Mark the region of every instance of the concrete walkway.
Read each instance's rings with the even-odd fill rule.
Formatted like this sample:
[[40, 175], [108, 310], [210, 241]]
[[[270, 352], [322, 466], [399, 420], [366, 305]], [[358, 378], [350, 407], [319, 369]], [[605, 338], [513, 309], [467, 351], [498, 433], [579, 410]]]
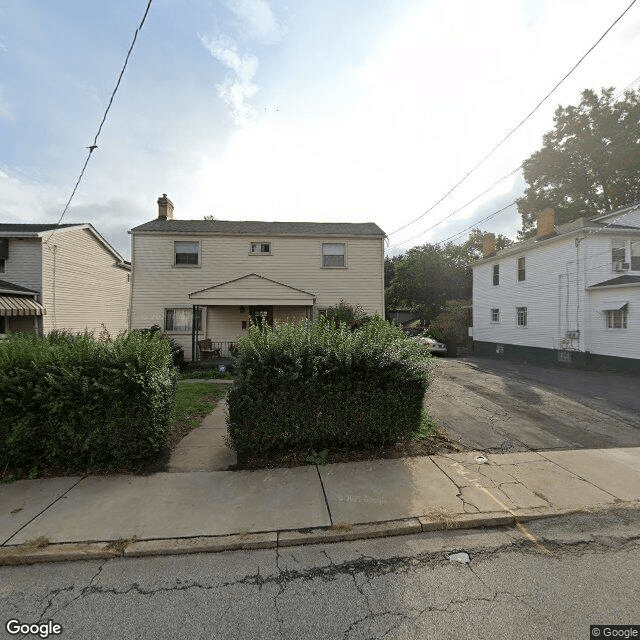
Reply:
[[227, 430], [226, 419], [228, 414], [226, 401], [223, 399], [218, 402], [213, 412], [206, 416], [200, 426], [196, 428], [180, 441], [172, 453], [167, 468], [167, 472], [219, 471], [226, 470], [237, 463], [236, 453], [229, 448], [226, 443]]
[[640, 447], [485, 455], [475, 452], [438, 456], [255, 471], [174, 472], [140, 476], [97, 476], [18, 481], [0, 486], [0, 564], [122, 555], [144, 555], [278, 546], [420, 532], [441, 528], [504, 525], [581, 510], [640, 507]]

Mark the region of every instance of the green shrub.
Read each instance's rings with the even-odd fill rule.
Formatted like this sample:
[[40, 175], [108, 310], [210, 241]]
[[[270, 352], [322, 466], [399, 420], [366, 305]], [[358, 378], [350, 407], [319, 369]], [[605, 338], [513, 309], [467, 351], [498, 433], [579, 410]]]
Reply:
[[288, 449], [321, 451], [326, 448], [339, 447], [367, 448], [394, 443], [402, 436], [410, 436], [420, 426], [422, 401], [430, 379], [430, 359], [416, 341], [407, 339], [403, 332], [380, 318], [375, 318], [354, 332], [344, 323], [337, 327], [330, 321], [321, 318], [317, 323], [279, 324], [272, 328], [251, 327], [249, 334], [239, 340], [236, 377], [228, 395], [230, 444], [239, 453], [245, 455]]
[[77, 470], [137, 466], [164, 448], [172, 422], [176, 374], [172, 364], [169, 343], [153, 333], [132, 331], [105, 342], [96, 340], [89, 334], [53, 333], [46, 337], [25, 333], [10, 335], [0, 343], [0, 466], [25, 470], [55, 467], [72, 471]]

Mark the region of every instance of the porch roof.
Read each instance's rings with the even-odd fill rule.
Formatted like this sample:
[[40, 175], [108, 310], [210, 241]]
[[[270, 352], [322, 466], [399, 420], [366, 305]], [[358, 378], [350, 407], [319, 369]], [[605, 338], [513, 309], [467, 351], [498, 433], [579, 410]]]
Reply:
[[315, 295], [311, 293], [286, 284], [280, 283], [255, 273], [251, 273], [236, 279], [218, 284], [189, 294], [189, 298], [195, 303], [203, 305], [214, 305], [225, 306], [242, 305], [246, 306], [252, 305], [311, 306], [315, 303]]

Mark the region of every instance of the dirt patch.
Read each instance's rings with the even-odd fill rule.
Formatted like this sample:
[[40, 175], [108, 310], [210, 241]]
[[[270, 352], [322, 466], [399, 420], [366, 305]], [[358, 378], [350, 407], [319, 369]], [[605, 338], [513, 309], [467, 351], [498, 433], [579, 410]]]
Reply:
[[[451, 439], [444, 430], [438, 427], [435, 433], [430, 433], [426, 438], [419, 440], [401, 440], [393, 446], [389, 446], [366, 450], [338, 449], [329, 449], [326, 458], [326, 463], [356, 462], [373, 460], [423, 456], [462, 452], [468, 449], [461, 444]], [[309, 460], [310, 452], [306, 451], [289, 450], [261, 456], [257, 455], [245, 458], [238, 456], [238, 462], [234, 469], [241, 470], [248, 470], [278, 468], [283, 467], [288, 468], [307, 465], [314, 463]]]

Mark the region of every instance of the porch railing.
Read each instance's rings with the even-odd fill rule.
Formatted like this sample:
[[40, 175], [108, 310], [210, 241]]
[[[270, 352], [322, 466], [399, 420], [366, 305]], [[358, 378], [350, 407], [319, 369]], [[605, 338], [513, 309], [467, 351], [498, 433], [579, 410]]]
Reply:
[[202, 352], [197, 345], [197, 361], [223, 359], [230, 359], [234, 357], [237, 346], [237, 343], [233, 341], [212, 341], [210, 351]]

